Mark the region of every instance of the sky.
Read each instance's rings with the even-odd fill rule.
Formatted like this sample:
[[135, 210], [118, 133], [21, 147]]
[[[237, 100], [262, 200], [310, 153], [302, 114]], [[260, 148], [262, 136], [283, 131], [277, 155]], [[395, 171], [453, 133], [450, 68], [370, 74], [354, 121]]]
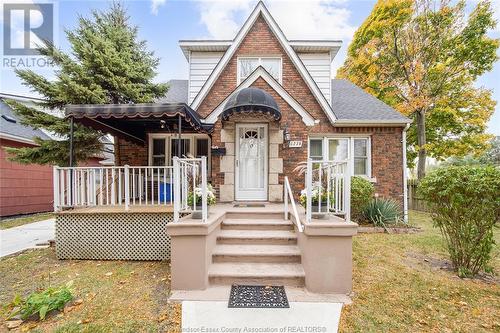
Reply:
[[[146, 40], [148, 46], [160, 60], [156, 81], [165, 82], [171, 79], [187, 79], [187, 62], [178, 45], [178, 39], [232, 39], [258, 1], [252, 0], [209, 1], [143, 0], [123, 1], [130, 16], [131, 23], [138, 26], [140, 38]], [[333, 62], [332, 77], [345, 60], [347, 48], [356, 30], [371, 12], [376, 1], [368, 0], [304, 0], [300, 1], [268, 0], [265, 3], [273, 16], [289, 39], [339, 39], [343, 41], [343, 45]], [[56, 2], [55, 22], [57, 27], [55, 31], [55, 44], [66, 51], [70, 48], [64, 34], [65, 29], [74, 29], [77, 25], [79, 16], [88, 17], [93, 9], [106, 9], [109, 5], [109, 1], [101, 0], [62, 0]], [[11, 69], [0, 66], [0, 92], [34, 96], [33, 92], [23, 85]], [[500, 101], [500, 61], [497, 61], [492, 71], [479, 78], [477, 85], [492, 90], [494, 99]], [[500, 102], [488, 124], [488, 132], [500, 136]], [[500, 22], [500, 0], [494, 0], [495, 17]], [[36, 68], [35, 70], [50, 78], [54, 76], [50, 69]], [[2, 0], [0, 3], [23, 2], [36, 2], [39, 0]], [[489, 33], [491, 37], [500, 38], [500, 23], [496, 30]], [[476, 2], [470, 1], [467, 8], [471, 10]], [[3, 16], [0, 9], [0, 22]]]

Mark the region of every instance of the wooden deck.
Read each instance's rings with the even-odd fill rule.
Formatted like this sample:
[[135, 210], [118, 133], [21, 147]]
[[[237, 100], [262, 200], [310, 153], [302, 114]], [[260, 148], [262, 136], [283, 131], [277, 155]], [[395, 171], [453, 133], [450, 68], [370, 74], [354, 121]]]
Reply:
[[55, 214], [86, 214], [119, 213], [174, 213], [173, 205], [168, 204], [166, 205], [130, 205], [128, 210], [126, 210], [124, 205], [111, 205], [107, 206], [85, 207], [78, 207], [71, 209], [63, 210]]

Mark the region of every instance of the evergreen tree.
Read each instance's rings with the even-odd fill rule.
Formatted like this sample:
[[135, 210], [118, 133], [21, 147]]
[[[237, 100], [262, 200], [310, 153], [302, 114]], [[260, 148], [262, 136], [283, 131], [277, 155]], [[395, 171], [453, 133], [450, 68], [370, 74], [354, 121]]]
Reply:
[[[78, 28], [65, 32], [71, 47], [71, 53], [67, 54], [46, 41], [39, 49], [41, 54], [49, 58], [56, 66], [56, 80], [49, 80], [31, 70], [25, 69], [15, 71], [26, 86], [43, 96], [44, 101], [36, 108], [29, 107], [13, 101], [6, 101], [20, 117], [23, 124], [48, 131], [63, 140], [43, 140], [35, 137], [36, 147], [11, 148], [7, 151], [13, 155], [12, 160], [22, 163], [54, 164], [64, 166], [69, 165], [69, 122], [63, 116], [63, 107], [68, 104], [95, 104], [146, 103], [164, 95], [168, 89], [168, 85], [152, 83], [159, 60], [146, 48], [146, 42], [138, 39], [138, 28], [130, 24], [129, 17], [121, 4], [115, 2], [105, 11], [93, 11], [91, 18], [79, 17]], [[74, 155], [76, 161], [84, 161], [100, 152], [103, 148], [100, 141], [101, 133], [75, 123], [74, 136]], [[39, 107], [53, 109], [58, 115], [42, 112]]]

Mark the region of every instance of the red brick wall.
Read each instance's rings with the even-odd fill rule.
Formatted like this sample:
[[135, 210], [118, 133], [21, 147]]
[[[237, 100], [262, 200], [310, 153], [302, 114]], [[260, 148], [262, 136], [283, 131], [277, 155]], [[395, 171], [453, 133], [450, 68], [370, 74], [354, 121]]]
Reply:
[[53, 186], [52, 182], [53, 174], [52, 166], [43, 166], [34, 164], [26, 165], [12, 162], [7, 159], [8, 155], [3, 147], [13, 147], [18, 148], [30, 145], [8, 140], [0, 139], [0, 216], [5, 216], [50, 211], [53, 209]]
[[118, 153], [115, 155], [116, 165], [119, 166], [127, 165], [132, 166], [148, 166], [148, 148], [146, 144], [144, 146], [132, 143], [123, 139], [118, 139]]
[[[376, 189], [378, 196], [391, 197], [402, 203], [403, 188], [402, 149], [401, 139], [402, 128], [370, 128], [366, 127], [352, 128], [345, 128], [333, 127], [317, 101], [295, 67], [262, 17], [259, 17], [224, 70], [216, 81], [197, 111], [205, 117], [213, 111], [237, 86], [237, 57], [256, 55], [281, 56], [283, 65], [282, 76], [283, 87], [320, 123], [312, 127], [305, 126], [300, 116], [261, 78], [251, 85], [263, 89], [272, 95], [278, 104], [282, 113], [281, 128], [288, 124], [292, 140], [300, 140], [304, 143], [302, 148], [284, 148], [280, 145], [279, 156], [283, 158], [284, 168], [284, 173], [279, 176], [282, 184], [284, 175], [288, 175], [293, 189], [298, 192], [304, 185], [303, 177], [294, 176], [293, 171], [297, 164], [307, 159], [307, 141], [310, 134], [319, 133], [323, 134], [344, 133], [363, 133], [372, 137], [372, 177], [377, 178]], [[214, 157], [212, 161], [212, 180], [215, 186], [222, 184], [224, 174], [219, 172], [220, 158]], [[216, 123], [211, 145], [223, 146], [220, 140], [220, 130], [223, 125], [220, 120]]]

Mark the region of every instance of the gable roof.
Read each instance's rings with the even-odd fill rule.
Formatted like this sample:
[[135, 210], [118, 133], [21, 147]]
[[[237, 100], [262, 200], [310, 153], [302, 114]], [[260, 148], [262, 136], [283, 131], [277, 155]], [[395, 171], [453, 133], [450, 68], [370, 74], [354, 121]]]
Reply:
[[260, 66], [250, 75], [228, 96], [205, 118], [205, 122], [210, 123], [215, 123], [218, 117], [223, 111], [225, 105], [232, 95], [240, 91], [245, 88], [250, 87], [258, 78], [262, 78], [267, 83], [300, 115], [304, 123], [308, 126], [312, 126], [315, 124], [315, 120], [302, 106], [261, 66]]
[[332, 107], [338, 118], [337, 121], [338, 124], [347, 123], [359, 124], [366, 123], [371, 124], [375, 123], [396, 124], [406, 124], [412, 121], [385, 103], [349, 81], [344, 79], [335, 79], [331, 81]]
[[40, 130], [27, 126], [21, 124], [18, 116], [14, 112], [10, 106], [0, 97], [0, 137], [11, 140], [16, 141], [27, 143], [34, 144], [34, 138], [38, 137], [45, 140], [50, 139], [50, 137]]
[[[332, 107], [337, 117], [336, 123], [340, 125], [345, 124], [355, 125], [398, 124], [406, 124], [412, 121], [383, 102], [349, 81], [344, 79], [331, 79], [332, 93]], [[169, 81], [170, 89], [179, 92], [169, 97], [173, 103], [177, 102], [181, 103], [187, 99], [188, 89], [187, 84], [188, 80], [174, 80]], [[201, 121], [210, 123], [216, 120], [219, 113], [219, 108], [222, 109], [227, 99], [227, 98], [205, 119]], [[261, 72], [253, 72], [257, 77], [261, 77], [265, 80]], [[242, 89], [246, 86], [241, 86], [248, 80], [246, 80], [236, 89]], [[274, 80], [271, 75], [270, 79]], [[269, 82], [269, 78], [265, 82]]]
[[232, 43], [216, 66], [199, 92], [191, 104], [191, 107], [196, 110], [201, 104], [209, 92], [219, 76], [227, 65], [239, 47], [244, 38], [260, 15], [262, 16], [279, 42], [282, 47], [289, 57], [303, 79], [320, 105], [323, 110], [328, 117], [331, 123], [335, 123], [336, 117], [328, 102], [314, 81], [304, 65], [269, 12], [262, 1], [259, 2], [245, 22], [237, 34]]
[[188, 103], [188, 80], [171, 80], [167, 82], [169, 87], [168, 92], [162, 97], [157, 99], [154, 103]]

